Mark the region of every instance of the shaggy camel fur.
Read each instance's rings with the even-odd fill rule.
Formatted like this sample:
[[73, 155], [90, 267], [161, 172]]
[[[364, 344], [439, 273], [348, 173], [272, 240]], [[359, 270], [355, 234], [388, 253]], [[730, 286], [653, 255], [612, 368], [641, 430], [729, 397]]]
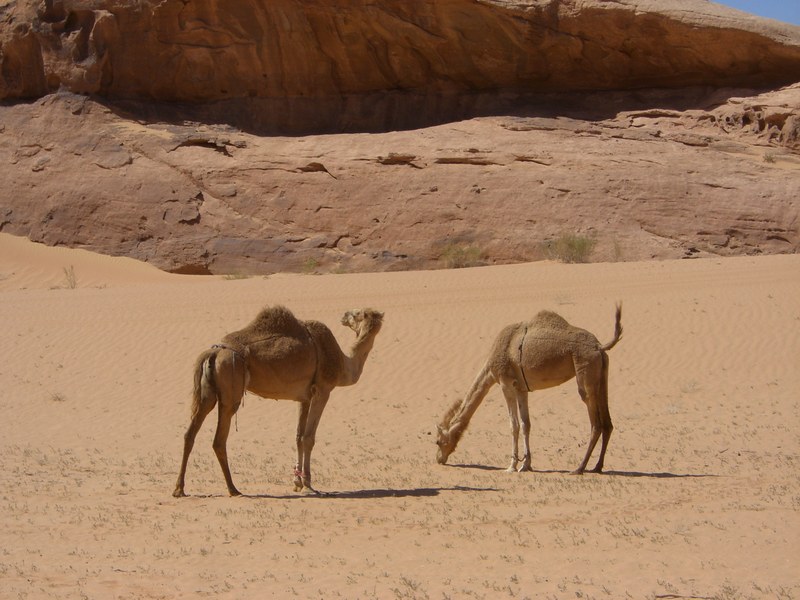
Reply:
[[518, 462], [518, 439], [521, 420], [524, 443], [524, 453], [519, 471], [531, 471], [530, 422], [528, 406], [528, 392], [557, 386], [576, 376], [579, 393], [588, 410], [591, 426], [591, 434], [585, 457], [574, 473], [579, 474], [584, 472], [593, 450], [602, 432], [602, 445], [599, 459], [593, 471], [601, 472], [610, 435], [613, 428], [608, 407], [608, 357], [606, 352], [615, 346], [622, 336], [621, 315], [621, 304], [616, 307], [615, 335], [612, 341], [602, 346], [590, 332], [573, 326], [554, 312], [541, 311], [529, 322], [510, 325], [502, 330], [495, 341], [489, 357], [473, 384], [465, 399], [452, 405], [438, 426], [437, 461], [443, 465], [455, 449], [471, 418], [493, 385], [499, 383], [506, 399], [512, 432], [512, 457], [508, 471], [515, 472]]
[[377, 334], [381, 330], [383, 313], [370, 309], [349, 310], [342, 318], [342, 324], [351, 327], [357, 336], [349, 356], [344, 354], [329, 328], [318, 321], [300, 321], [286, 308], [279, 306], [265, 309], [246, 327], [225, 336], [221, 343], [202, 353], [198, 358], [194, 372], [194, 389], [190, 424], [186, 432], [181, 466], [173, 496], [184, 496], [185, 474], [189, 457], [197, 434], [206, 416], [218, 404], [218, 421], [213, 447], [223, 472], [230, 496], [240, 495], [232, 480], [228, 463], [226, 445], [232, 417], [238, 409], [246, 390], [264, 398], [295, 400], [300, 403], [296, 440], [297, 448], [297, 462], [295, 468], [295, 488], [298, 492], [305, 487], [312, 491], [310, 459], [320, 418], [333, 388], [352, 385], [358, 381]]

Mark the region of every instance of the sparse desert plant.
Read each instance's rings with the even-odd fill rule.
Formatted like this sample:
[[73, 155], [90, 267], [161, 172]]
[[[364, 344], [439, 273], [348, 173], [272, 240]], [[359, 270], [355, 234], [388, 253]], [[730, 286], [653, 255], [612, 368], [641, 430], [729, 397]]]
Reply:
[[618, 262], [622, 261], [624, 254], [622, 246], [619, 241], [615, 239], [613, 242], [612, 253], [613, 261]]
[[465, 268], [483, 265], [484, 252], [476, 246], [452, 243], [445, 246], [441, 252], [440, 259], [447, 268]]
[[775, 154], [774, 154], [770, 152], [766, 152], [763, 157], [764, 162], [769, 163], [767, 164], [772, 164], [776, 162]]
[[692, 379], [684, 381], [680, 385], [680, 390], [682, 394], [690, 394], [699, 391], [701, 387], [698, 381]]
[[414, 580], [402, 575], [400, 577], [400, 586], [391, 589], [397, 598], [429, 598], [428, 594], [421, 586], [420, 582]]
[[64, 267], [63, 269], [65, 280], [65, 286], [69, 289], [75, 289], [77, 286], [77, 277], [73, 266], [71, 265], [68, 267]]
[[54, 392], [56, 393], [51, 394], [50, 399], [51, 401], [56, 402], [62, 402], [66, 401], [66, 397], [62, 393], [58, 392]]
[[567, 263], [584, 263], [588, 262], [596, 244], [596, 240], [590, 237], [577, 234], [563, 234], [555, 239], [546, 243], [546, 254], [552, 259]]
[[303, 273], [308, 274], [313, 274], [317, 269], [319, 265], [318, 261], [314, 257], [306, 259], [303, 264]]

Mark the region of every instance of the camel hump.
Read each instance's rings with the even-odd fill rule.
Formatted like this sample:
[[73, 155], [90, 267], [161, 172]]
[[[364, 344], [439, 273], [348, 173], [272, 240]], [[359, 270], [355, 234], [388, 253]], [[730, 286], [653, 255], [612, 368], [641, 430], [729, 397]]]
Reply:
[[586, 330], [572, 325], [562, 317], [553, 311], [542, 310], [528, 323], [528, 338], [533, 339], [549, 339], [563, 349], [577, 346], [601, 349], [601, 344], [593, 334]]
[[302, 323], [293, 314], [290, 310], [283, 306], [278, 305], [263, 309], [248, 326], [238, 331], [225, 336], [225, 341], [235, 341], [245, 345], [273, 336], [279, 336], [295, 338], [307, 338], [308, 334]]
[[288, 332], [292, 331], [301, 325], [299, 321], [289, 309], [280, 305], [270, 307], [266, 307], [257, 315], [252, 324], [253, 327], [274, 333]]
[[530, 323], [531, 326], [538, 328], [561, 329], [567, 329], [571, 327], [569, 323], [562, 317], [553, 311], [547, 310], [543, 310], [536, 314], [536, 315]]

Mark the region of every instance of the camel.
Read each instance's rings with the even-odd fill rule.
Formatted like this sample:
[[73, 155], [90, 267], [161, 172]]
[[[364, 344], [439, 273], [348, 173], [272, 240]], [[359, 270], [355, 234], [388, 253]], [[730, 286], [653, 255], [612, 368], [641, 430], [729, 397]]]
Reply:
[[187, 464], [197, 434], [206, 416], [218, 404], [218, 422], [213, 446], [231, 496], [241, 495], [232, 480], [228, 462], [226, 445], [232, 418], [239, 408], [245, 391], [267, 398], [299, 401], [299, 416], [296, 435], [297, 457], [294, 473], [295, 491], [308, 490], [317, 494], [311, 484], [311, 455], [319, 422], [331, 392], [335, 387], [353, 385], [358, 381], [382, 323], [383, 313], [368, 308], [347, 311], [340, 322], [352, 329], [357, 336], [349, 356], [344, 354], [329, 328], [318, 321], [299, 321], [286, 307], [276, 306], [262, 310], [252, 322], [242, 329], [224, 336], [221, 343], [199, 354], [194, 371], [194, 385], [190, 424], [185, 434], [183, 455], [179, 474], [173, 496], [185, 496], [184, 487]]
[[592, 472], [602, 472], [607, 445], [613, 428], [608, 407], [608, 376], [609, 362], [607, 352], [616, 345], [622, 336], [621, 305], [617, 305], [614, 338], [604, 346], [589, 332], [571, 325], [559, 315], [551, 311], [540, 311], [530, 322], [513, 324], [504, 328], [496, 338], [488, 359], [463, 400], [456, 401], [445, 414], [438, 426], [437, 457], [438, 464], [444, 464], [455, 449], [476, 410], [494, 384], [499, 383], [507, 403], [512, 435], [512, 454], [508, 472], [515, 472], [518, 462], [518, 440], [521, 420], [524, 444], [524, 453], [519, 471], [531, 471], [530, 424], [528, 405], [528, 392], [557, 386], [575, 377], [577, 381], [579, 394], [587, 407], [591, 426], [591, 433], [586, 454], [574, 474], [583, 473], [602, 432], [602, 444], [599, 459]]

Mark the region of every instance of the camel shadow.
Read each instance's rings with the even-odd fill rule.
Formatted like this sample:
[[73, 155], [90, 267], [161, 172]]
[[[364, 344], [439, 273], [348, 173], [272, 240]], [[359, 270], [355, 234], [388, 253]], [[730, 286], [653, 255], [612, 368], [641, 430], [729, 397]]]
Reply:
[[[667, 472], [651, 472], [625, 471], [605, 470], [600, 473], [595, 473], [587, 470], [582, 476], [594, 476], [592, 475], [637, 478], [650, 478], [661, 479], [684, 478], [694, 478], [717, 477], [717, 475], [709, 474], [682, 474]], [[564, 470], [539, 470], [535, 469], [531, 472], [541, 474], [559, 474], [574, 475], [574, 471]]]
[[718, 477], [718, 475], [701, 473], [702, 474], [686, 473], [655, 472], [621, 471], [609, 470], [611, 471], [605, 471], [600, 475], [608, 475], [621, 477], [640, 478], [670, 479], [677, 478], [711, 478]]
[[507, 470], [503, 467], [491, 465], [485, 465], [481, 464], [469, 463], [451, 464], [447, 463], [441, 466], [452, 468], [458, 468], [479, 470], [490, 471], [504, 471]]
[[500, 490], [495, 488], [487, 487], [454, 486], [450, 487], [394, 489], [389, 488], [354, 490], [332, 491], [319, 492], [315, 494], [311, 493], [277, 494], [244, 494], [240, 497], [251, 499], [276, 499], [280, 500], [311, 499], [319, 498], [324, 499], [369, 499], [392, 498], [419, 498], [439, 496], [443, 492], [495, 492]]
[[[706, 474], [659, 472], [624, 471], [612, 470], [606, 470], [599, 474], [588, 471], [584, 474], [589, 476], [593, 475], [638, 478], [672, 479], [689, 478], [702, 478], [719, 477], [715, 474]], [[491, 465], [469, 464], [454, 464], [452, 465], [445, 465], [457, 468], [472, 469], [490, 471], [505, 471], [505, 468]], [[556, 469], [534, 469], [530, 472], [537, 474], [552, 474], [573, 475], [573, 471]]]

